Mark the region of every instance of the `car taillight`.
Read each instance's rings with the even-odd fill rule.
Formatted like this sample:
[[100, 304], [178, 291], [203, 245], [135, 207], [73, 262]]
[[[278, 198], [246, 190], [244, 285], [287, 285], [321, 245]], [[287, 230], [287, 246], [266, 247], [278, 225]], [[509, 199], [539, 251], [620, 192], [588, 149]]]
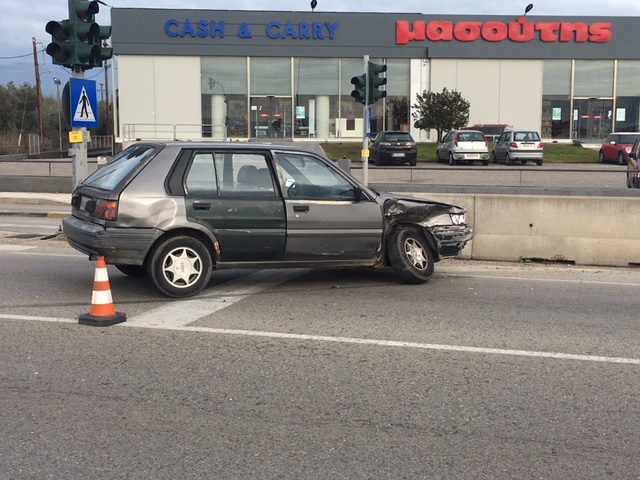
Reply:
[[538, 144], [538, 148], [544, 148], [544, 144], [545, 143], [541, 142]]
[[514, 142], [511, 142], [510, 145], [511, 148], [518, 148], [518, 144]]
[[459, 138], [457, 134], [454, 141], [455, 146], [457, 147], [459, 146], [458, 144]]
[[104, 220], [113, 221], [117, 220], [118, 201], [109, 200], [97, 199], [95, 207], [93, 214], [99, 218]]

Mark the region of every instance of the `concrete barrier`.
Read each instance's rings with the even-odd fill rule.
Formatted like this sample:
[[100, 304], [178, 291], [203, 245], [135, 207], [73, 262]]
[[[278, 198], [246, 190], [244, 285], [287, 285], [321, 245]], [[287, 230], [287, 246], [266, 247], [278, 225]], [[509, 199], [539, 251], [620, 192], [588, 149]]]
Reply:
[[466, 194], [414, 193], [415, 196], [458, 205], [467, 209], [469, 222], [474, 228], [474, 238], [462, 253], [469, 259], [503, 261], [543, 260], [586, 265], [617, 266], [640, 266], [640, 198], [597, 197]]

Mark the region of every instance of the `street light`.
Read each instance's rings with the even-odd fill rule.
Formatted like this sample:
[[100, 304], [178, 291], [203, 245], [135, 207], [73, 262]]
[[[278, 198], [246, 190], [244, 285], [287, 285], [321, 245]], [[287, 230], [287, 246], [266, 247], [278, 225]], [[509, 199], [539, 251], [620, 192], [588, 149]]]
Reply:
[[211, 77], [209, 77], [209, 87], [212, 91], [216, 85], [219, 85], [222, 91], [223, 97], [223, 102], [224, 106], [223, 111], [224, 118], [223, 119], [223, 126], [224, 140], [226, 143], [227, 139], [228, 113], [227, 109], [228, 109], [226, 93], [224, 88], [222, 84]]
[[58, 109], [59, 136], [59, 154], [62, 158], [62, 141], [61, 118], [61, 111], [60, 90], [61, 80], [54, 76], [53, 80], [56, 86], [57, 95]]

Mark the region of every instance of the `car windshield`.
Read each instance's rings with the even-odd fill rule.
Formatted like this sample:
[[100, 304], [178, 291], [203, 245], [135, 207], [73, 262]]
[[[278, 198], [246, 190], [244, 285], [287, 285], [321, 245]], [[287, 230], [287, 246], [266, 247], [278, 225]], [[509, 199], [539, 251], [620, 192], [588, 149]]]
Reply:
[[383, 141], [392, 142], [413, 142], [413, 139], [410, 134], [404, 133], [388, 133], [383, 136]]
[[113, 190], [125, 176], [129, 174], [132, 170], [149, 156], [155, 150], [150, 146], [136, 146], [128, 148], [119, 154], [103, 167], [95, 172], [82, 182], [85, 185], [107, 190]]
[[613, 136], [612, 141], [614, 141], [619, 144], [631, 144], [635, 143], [636, 139], [638, 139], [639, 135], [621, 135], [617, 136]]

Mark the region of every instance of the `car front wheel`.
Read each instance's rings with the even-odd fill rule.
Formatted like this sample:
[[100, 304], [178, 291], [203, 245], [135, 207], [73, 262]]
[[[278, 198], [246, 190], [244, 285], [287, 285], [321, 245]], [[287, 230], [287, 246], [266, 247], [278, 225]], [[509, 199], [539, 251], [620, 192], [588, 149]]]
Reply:
[[604, 155], [603, 151], [600, 151], [598, 156], [599, 160], [600, 163], [604, 163], [605, 161]]
[[387, 247], [388, 257], [391, 265], [402, 280], [406, 283], [415, 284], [424, 283], [430, 279], [434, 271], [434, 261], [430, 250], [424, 238], [415, 231], [406, 228], [402, 228], [395, 231], [390, 237]]
[[618, 156], [618, 165], [626, 165], [627, 161], [626, 163], [625, 157], [623, 153], [624, 152], [620, 152]]
[[170, 297], [187, 297], [197, 294], [208, 284], [212, 273], [212, 260], [209, 252], [203, 243], [193, 237], [180, 235], [166, 239], [155, 248], [148, 265], [148, 275], [158, 290]]

